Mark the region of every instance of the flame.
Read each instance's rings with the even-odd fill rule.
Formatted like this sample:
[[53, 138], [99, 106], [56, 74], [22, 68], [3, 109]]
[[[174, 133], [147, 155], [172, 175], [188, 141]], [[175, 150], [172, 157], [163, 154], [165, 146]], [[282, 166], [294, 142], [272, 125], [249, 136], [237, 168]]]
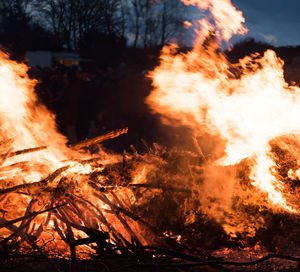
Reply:
[[198, 33], [198, 39], [205, 38], [210, 30], [215, 30], [217, 35], [221, 37], [226, 41], [227, 41], [231, 38], [233, 34], [245, 34], [248, 30], [242, 25], [245, 21], [242, 15], [242, 12], [233, 7], [230, 0], [182, 0], [183, 3], [187, 5], [194, 5], [198, 7], [203, 10], [209, 9], [211, 13], [213, 19], [215, 23], [215, 27], [211, 24], [209, 19], [207, 18], [202, 19], [198, 22], [202, 29]]
[[8, 141], [11, 150], [18, 150], [28, 148], [43, 146], [47, 146], [47, 151], [40, 151], [33, 155], [28, 156], [24, 155], [16, 157], [6, 160], [4, 165], [18, 162], [26, 160], [26, 158], [30, 158], [31, 162], [42, 163], [48, 167], [37, 171], [41, 176], [37, 175], [36, 180], [61, 166], [61, 161], [66, 159], [70, 153], [66, 146], [67, 139], [56, 131], [55, 116], [49, 112], [46, 107], [40, 104], [34, 91], [36, 81], [30, 79], [26, 73], [28, 69], [26, 65], [22, 64], [18, 64], [10, 60], [6, 53], [0, 52], [0, 94], [1, 98], [0, 105], [0, 130], [2, 147], [7, 145], [2, 144]]
[[185, 4], [196, 5], [203, 10], [208, 8], [214, 21], [214, 26], [208, 16], [200, 20], [197, 39], [192, 51], [185, 53], [179, 53], [177, 45], [165, 46], [161, 54], [161, 64], [149, 74], [153, 81], [154, 89], [147, 99], [148, 104], [153, 112], [161, 114], [164, 123], [175, 126], [183, 125], [189, 127], [196, 137], [205, 133], [219, 136], [225, 146], [221, 158], [214, 162], [215, 165], [234, 166], [246, 159], [250, 162], [251, 170], [249, 177], [253, 180], [251, 184], [268, 195], [270, 207], [278, 207], [290, 212], [298, 211], [289, 204], [284, 193], [284, 186], [281, 180], [277, 178], [274, 170], [277, 166], [271, 150], [270, 141], [282, 136], [291, 135], [299, 142], [300, 123], [298, 119], [300, 112], [300, 88], [293, 86], [289, 86], [285, 81], [283, 74], [283, 61], [277, 57], [274, 51], [270, 50], [266, 51], [263, 56], [256, 54], [243, 58], [236, 64], [230, 63], [222, 52], [221, 47], [222, 41], [227, 42], [233, 34], [246, 34], [246, 29], [243, 25], [244, 19], [241, 12], [236, 10], [229, 0], [218, 1], [214, 0], [201, 1], [193, 0], [182, 0]]
[[[246, 160], [251, 168], [249, 175], [253, 186], [268, 195], [270, 207], [283, 209], [289, 212], [298, 212], [289, 202], [284, 183], [275, 172], [278, 167], [272, 148], [273, 143], [281, 145], [297, 158], [300, 153], [295, 146], [280, 142], [280, 138], [287, 135], [293, 139], [295, 143], [300, 143], [300, 124], [297, 119], [300, 113], [300, 89], [286, 83], [283, 76], [283, 61], [279, 59], [273, 51], [269, 50], [262, 56], [255, 54], [240, 60], [238, 64], [231, 64], [220, 50], [223, 41], [228, 42], [233, 34], [245, 34], [247, 30], [243, 25], [244, 19], [241, 12], [231, 5], [230, 0], [182, 0], [186, 4], [196, 5], [201, 9], [209, 9], [212, 17], [206, 17], [198, 21], [197, 38], [193, 49], [187, 53], [179, 53], [176, 45], [163, 47], [160, 66], [151, 73], [154, 89], [146, 101], [154, 112], [161, 114], [165, 123], [177, 126], [188, 126], [193, 132], [193, 139], [206, 133], [220, 138], [224, 148], [215, 161], [207, 161], [206, 176], [213, 186], [205, 183], [203, 192], [213, 193], [212, 187], [219, 191], [224, 208], [232, 204], [228, 199], [236, 189], [232, 177], [225, 185], [217, 183], [226, 179], [237, 165]], [[1, 191], [0, 211], [4, 224], [12, 220], [34, 213], [34, 220], [18, 222], [7, 227], [0, 228], [0, 237], [10, 237], [18, 227], [25, 229], [25, 233], [38, 236], [41, 246], [47, 251], [65, 253], [67, 245], [66, 240], [70, 239], [79, 240], [87, 237], [86, 228], [103, 232], [112, 232], [115, 240], [110, 241], [126, 244], [135, 240], [145, 244], [152, 239], [137, 222], [139, 218], [127, 211], [128, 221], [119, 215], [123, 203], [135, 204], [142, 207], [152, 198], [158, 198], [169, 184], [156, 184], [162, 181], [158, 177], [160, 166], [162, 171], [166, 161], [159, 157], [159, 146], [142, 158], [143, 162], [137, 162], [132, 171], [132, 188], [144, 188], [143, 199], [124, 186], [124, 181], [113, 170], [106, 175], [101, 173], [107, 164], [126, 162], [126, 156], [111, 155], [101, 151], [101, 165], [93, 162], [94, 156], [76, 151], [87, 143], [71, 147], [66, 146], [67, 139], [57, 131], [55, 124], [55, 116], [39, 103], [34, 88], [36, 81], [29, 78], [26, 73], [28, 68], [23, 64], [18, 64], [10, 60], [6, 54], [0, 52], [0, 149], [2, 156], [0, 162], [0, 185]], [[287, 170], [287, 177], [296, 180], [300, 175], [300, 168], [294, 167]], [[51, 212], [38, 214], [54, 203], [60, 206], [55, 217]], [[93, 247], [86, 245], [75, 247], [83, 254], [93, 253]], [[200, 186], [200, 182], [193, 182], [198, 177], [187, 167], [191, 175], [189, 186]], [[224, 230], [234, 234], [235, 228], [227, 222], [223, 223]], [[180, 206], [182, 211], [191, 202], [198, 203], [187, 198]], [[203, 199], [198, 190], [191, 190], [194, 196]], [[116, 175], [120, 182], [116, 185], [111, 183], [115, 178], [108, 175]], [[11, 188], [26, 189], [30, 192], [10, 191]], [[104, 136], [104, 138], [115, 137], [123, 131]], [[193, 222], [195, 215], [191, 213], [186, 222]], [[172, 178], [178, 182], [182, 177], [177, 173]], [[219, 174], [225, 174], [220, 180], [213, 178]], [[205, 157], [199, 145], [198, 153]], [[179, 191], [189, 191], [183, 185]], [[36, 186], [37, 183], [47, 184], [41, 187]], [[182, 237], [176, 234], [176, 238], [179, 242]], [[25, 152], [33, 148], [35, 152], [31, 153]], [[80, 227], [72, 229], [72, 224]], [[191, 25], [186, 21], [186, 28]], [[152, 186], [153, 191], [146, 190]], [[216, 216], [220, 211], [214, 210]]]
[[184, 21], [184, 26], [187, 30], [188, 29], [192, 26], [192, 23], [188, 21]]
[[[97, 158], [87, 153], [79, 152], [80, 146], [68, 147], [66, 138], [56, 130], [55, 117], [44, 105], [40, 104], [34, 90], [36, 81], [29, 78], [27, 74], [27, 66], [10, 60], [7, 54], [0, 52], [0, 173], [0, 211], [1, 217], [0, 238], [11, 237], [11, 239], [20, 240], [26, 251], [28, 240], [25, 235], [29, 235], [37, 239], [36, 243], [48, 253], [54, 254], [58, 253], [62, 256], [68, 257], [66, 236], [70, 235], [70, 239], [76, 240], [87, 237], [87, 233], [82, 230], [87, 229], [92, 229], [101, 233], [114, 231], [113, 237], [119, 241], [132, 241], [131, 229], [138, 234], [134, 237], [139, 237], [139, 241], [144, 241], [139, 226], [136, 222], [127, 222], [113, 210], [118, 208], [117, 202], [123, 196], [125, 189], [115, 186], [114, 191], [104, 194], [101, 190], [97, 192], [97, 187], [104, 186], [108, 178], [100, 173], [106, 166], [121, 162], [123, 156], [110, 154], [100, 151]], [[95, 252], [91, 245], [77, 245], [77, 257], [87, 258], [89, 253]], [[127, 132], [127, 128], [96, 139], [98, 141], [114, 137]], [[92, 173], [97, 173], [95, 180], [89, 180]], [[52, 207], [59, 207], [54, 214]], [[87, 183], [93, 183], [95, 190]], [[19, 227], [21, 232], [17, 231]]]

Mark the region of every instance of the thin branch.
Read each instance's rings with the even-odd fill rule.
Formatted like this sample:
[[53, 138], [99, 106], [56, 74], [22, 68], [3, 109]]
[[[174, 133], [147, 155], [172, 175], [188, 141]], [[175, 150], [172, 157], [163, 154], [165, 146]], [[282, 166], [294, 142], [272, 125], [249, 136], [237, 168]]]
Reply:
[[52, 181], [63, 172], [69, 168], [71, 166], [65, 166], [58, 169], [46, 178], [42, 180], [37, 182], [21, 184], [16, 186], [0, 190], [0, 195], [2, 195], [8, 193], [17, 191], [21, 189], [27, 189], [46, 185], [47, 183]]
[[35, 217], [40, 214], [41, 214], [57, 209], [66, 205], [66, 203], [53, 207], [49, 208], [42, 211], [36, 212], [31, 213], [23, 216], [19, 218], [13, 220], [5, 221], [4, 223], [0, 224], [0, 228], [6, 227], [8, 226], [24, 220], [26, 219], [30, 219]]
[[1, 158], [6, 158], [15, 156], [24, 154], [29, 153], [35, 152], [43, 150], [47, 148], [47, 146], [43, 146], [39, 147], [31, 148], [15, 151], [16, 152], [8, 152], [4, 154], [0, 155]]
[[82, 148], [90, 146], [90, 145], [100, 143], [106, 140], [112, 139], [117, 137], [128, 132], [128, 128], [123, 128], [125, 129], [120, 129], [100, 136], [95, 138], [86, 140], [79, 143], [70, 147], [73, 148], [71, 149], [78, 150]]

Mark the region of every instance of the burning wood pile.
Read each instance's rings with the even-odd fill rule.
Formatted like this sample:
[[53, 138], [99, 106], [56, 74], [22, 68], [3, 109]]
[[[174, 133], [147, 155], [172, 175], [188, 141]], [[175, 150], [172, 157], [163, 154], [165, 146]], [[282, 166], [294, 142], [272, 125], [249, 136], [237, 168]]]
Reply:
[[[201, 187], [203, 167], [208, 159], [194, 153], [175, 150], [169, 151], [162, 147], [155, 145], [144, 155], [139, 155], [132, 146], [132, 152], [118, 156], [103, 165], [107, 154], [66, 164], [39, 181], [25, 183], [13, 186], [5, 178], [6, 186], [0, 190], [1, 210], [2, 215], [0, 227], [1, 235], [0, 260], [6, 269], [24, 269], [23, 264], [28, 262], [43, 263], [43, 269], [61, 271], [61, 267], [67, 267], [63, 262], [56, 264], [55, 258], [72, 259], [73, 265], [80, 260], [94, 258], [93, 264], [100, 262], [106, 263], [112, 271], [135, 271], [139, 269], [146, 271], [155, 267], [161, 271], [173, 271], [174, 267], [184, 271], [192, 271], [201, 267], [210, 267], [211, 271], [227, 271], [225, 267], [234, 267], [244, 271], [246, 266], [259, 271], [264, 267], [268, 270], [274, 263], [273, 259], [285, 260], [285, 267], [293, 267], [291, 263], [299, 263], [300, 259], [282, 254], [270, 254], [262, 249], [241, 247], [241, 241], [246, 242], [241, 237], [234, 239], [230, 238], [215, 220], [211, 220], [205, 213], [206, 207], [198, 201], [204, 199], [201, 195]], [[47, 150], [46, 146], [11, 152], [7, 152], [2, 155], [1, 177], [5, 177], [10, 171], [23, 173], [32, 168], [32, 162], [24, 161], [4, 166], [5, 162], [18, 156], [27, 155]], [[91, 144], [98, 144], [102, 141], [126, 133], [128, 129], [123, 129], [71, 147], [75, 150], [87, 148]], [[239, 216], [231, 216], [233, 226], [236, 219], [242, 221], [246, 228], [255, 222], [244, 218], [251, 213], [244, 210], [247, 204], [234, 207]], [[231, 247], [233, 251], [216, 251], [219, 247], [224, 248]], [[255, 255], [256, 261], [240, 261], [248, 260], [251, 253]], [[257, 211], [251, 214], [262, 217], [262, 212]], [[112, 259], [118, 258], [119, 265], [113, 264]], [[235, 256], [235, 260], [228, 260], [228, 255]], [[300, 223], [290, 221], [291, 225]], [[77, 263], [78, 270], [83, 267]]]
[[[298, 263], [300, 259], [282, 254], [268, 254], [261, 249], [254, 253], [258, 260], [241, 262], [226, 260], [226, 251], [212, 254], [214, 248], [231, 246], [240, 252], [240, 239], [232, 240], [216, 222], [205, 215], [205, 207], [199, 202], [201, 191], [195, 187], [195, 177], [200, 178], [198, 184], [201, 188], [201, 173], [205, 160], [198, 154], [174, 150], [169, 152], [164, 148], [154, 145], [147, 154], [140, 156], [132, 146], [132, 152], [115, 158], [104, 166], [105, 155], [65, 164], [41, 180], [12, 186], [7, 183], [5, 188], [0, 190], [2, 219], [0, 225], [1, 235], [0, 260], [6, 269], [24, 269], [23, 264], [28, 262], [40, 263], [46, 261], [42, 268], [60, 271], [65, 265], [56, 263], [55, 258], [71, 259], [73, 263], [80, 260], [94, 258], [94, 262], [106, 262], [111, 268], [124, 271], [151, 270], [153, 266], [162, 271], [173, 271], [174, 267], [180, 270], [191, 271], [200, 267], [210, 267], [212, 271], [219, 270], [224, 271], [226, 266], [240, 268], [242, 272], [247, 267], [261, 269], [263, 263], [268, 270], [272, 258]], [[5, 162], [18, 156], [27, 155], [47, 150], [47, 146], [3, 153], [0, 173], [3, 178], [11, 171], [24, 173], [32, 167], [31, 162], [24, 161], [4, 166]], [[72, 147], [77, 150], [86, 148], [91, 144], [98, 144], [103, 140], [112, 138], [127, 132], [127, 128], [84, 142]], [[112, 258], [118, 258], [119, 264], [112, 264]], [[240, 253], [235, 258], [248, 259]], [[242, 213], [241, 207], [236, 207], [235, 211]], [[258, 258], [264, 253], [264, 257]]]
[[[227, 0], [182, 0], [186, 4], [197, 5], [201, 10], [210, 10], [211, 16], [196, 22], [200, 28], [194, 48], [188, 53], [179, 53], [175, 44], [165, 47], [162, 52], [161, 63], [150, 75], [153, 81], [154, 89], [146, 101], [152, 111], [161, 115], [164, 123], [173, 126], [184, 126], [189, 129], [191, 138], [195, 145], [194, 152], [178, 149], [169, 150], [156, 144], [147, 147], [148, 153], [140, 154], [133, 147], [122, 155], [102, 151], [101, 142], [125, 134], [127, 129], [117, 131], [71, 146], [66, 145], [67, 141], [56, 129], [54, 116], [38, 101], [34, 91], [35, 82], [27, 76], [27, 66], [12, 61], [2, 52], [0, 58], [0, 237], [0, 262], [5, 267], [14, 270], [33, 259], [43, 257], [55, 271], [61, 270], [53, 258], [77, 260], [93, 259], [106, 270], [120, 271], [151, 270], [155, 267], [160, 271], [186, 270], [191, 271], [205, 266], [212, 270], [228, 271], [227, 267], [261, 271], [264, 264], [267, 271], [273, 265], [279, 265], [274, 259], [284, 260], [283, 269], [297, 265], [300, 259], [288, 255], [299, 256], [299, 235], [289, 229], [292, 225], [296, 230], [300, 228], [299, 219], [300, 133], [300, 88], [286, 85], [283, 74], [282, 61], [270, 50], [263, 56], [255, 55], [247, 57], [234, 64], [228, 62], [220, 47], [234, 35], [246, 33], [243, 15]], [[89, 149], [91, 145], [97, 146], [98, 154], [90, 154]]]

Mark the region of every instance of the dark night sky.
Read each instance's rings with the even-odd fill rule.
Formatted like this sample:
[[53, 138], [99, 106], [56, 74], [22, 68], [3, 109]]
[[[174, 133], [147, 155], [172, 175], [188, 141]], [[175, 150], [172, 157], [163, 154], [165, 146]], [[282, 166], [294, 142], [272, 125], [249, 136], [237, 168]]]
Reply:
[[[243, 12], [243, 14], [246, 20], [245, 24], [249, 31], [248, 32], [247, 36], [253, 37], [258, 40], [270, 43], [276, 46], [287, 45], [300, 45], [300, 0], [231, 0], [236, 7]], [[232, 40], [233, 43], [241, 37], [234, 37]]]
[[300, 0], [232, 0], [232, 2], [238, 9], [242, 11], [246, 20], [246, 25], [249, 30], [248, 35], [258, 39], [264, 41], [277, 45], [300, 45]]

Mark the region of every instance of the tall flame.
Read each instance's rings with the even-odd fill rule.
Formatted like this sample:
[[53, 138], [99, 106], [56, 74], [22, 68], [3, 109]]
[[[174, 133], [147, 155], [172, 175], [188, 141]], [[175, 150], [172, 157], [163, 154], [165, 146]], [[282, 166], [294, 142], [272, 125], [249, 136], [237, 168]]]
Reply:
[[[99, 233], [112, 231], [112, 229], [117, 229], [124, 239], [130, 240], [131, 232], [119, 223], [116, 216], [112, 214], [107, 203], [112, 204], [109, 193], [104, 195], [101, 190], [97, 197], [90, 191], [105, 183], [105, 176], [100, 175], [107, 164], [114, 164], [121, 160], [121, 156], [100, 152], [97, 157], [77, 151], [82, 145], [71, 148], [66, 145], [67, 139], [57, 131], [55, 123], [55, 116], [49, 112], [45, 106], [40, 104], [34, 90], [36, 81], [29, 78], [27, 74], [28, 66], [14, 62], [4, 53], [0, 52], [0, 164], [1, 168], [0, 175], [0, 215], [1, 219], [0, 238], [12, 237], [16, 240], [20, 240], [21, 249], [28, 241], [26, 234], [30, 234], [36, 238], [35, 242], [49, 252], [58, 252], [64, 256], [69, 255], [66, 251], [67, 243], [64, 237], [64, 233], [71, 233], [74, 239], [86, 238], [87, 234], [83, 230], [92, 229]], [[83, 245], [77, 247], [81, 249], [79, 256], [86, 258], [86, 252], [94, 252], [91, 247]], [[99, 174], [94, 177], [94, 187], [89, 186], [91, 172]], [[122, 196], [123, 192], [120, 188], [113, 193], [115, 198]], [[134, 221], [130, 227], [138, 228]], [[112, 137], [119, 134], [110, 133]], [[57, 217], [53, 216], [55, 208]], [[76, 227], [71, 227], [72, 222]], [[101, 159], [101, 165], [97, 162]], [[98, 211], [98, 216], [94, 210]], [[26, 250], [26, 246], [22, 249]]]
[[[39, 175], [36, 178], [36, 180], [61, 166], [61, 161], [66, 159], [71, 152], [66, 145], [67, 139], [56, 131], [55, 116], [49, 112], [46, 107], [40, 104], [34, 91], [36, 81], [29, 78], [27, 74], [28, 67], [23, 64], [18, 64], [10, 60], [6, 53], [0, 52], [0, 94], [1, 98], [0, 103], [0, 132], [2, 144], [9, 141], [10, 150], [17, 150], [34, 147], [47, 146], [47, 151], [41, 151], [35, 155], [31, 154], [30, 157], [31, 162], [43, 163], [48, 166], [44, 171], [38, 170]], [[24, 160], [24, 156], [13, 157], [13, 161], [8, 161], [4, 163], [15, 163]], [[1, 148], [5, 148], [4, 144]], [[14, 182], [22, 182], [16, 180]]]
[[270, 141], [284, 135], [293, 135], [299, 142], [300, 123], [298, 119], [300, 112], [300, 91], [298, 87], [290, 86], [285, 82], [283, 74], [283, 61], [277, 57], [274, 51], [268, 49], [262, 57], [257, 54], [243, 58], [236, 64], [231, 64], [220, 50], [221, 40], [228, 41], [234, 33], [244, 34], [247, 30], [242, 24], [244, 20], [242, 13], [236, 10], [229, 0], [218, 1], [214, 0], [201, 1], [193, 0], [182, 0], [186, 4], [196, 5], [201, 9], [209, 9], [215, 22], [214, 27], [206, 17], [200, 21], [197, 41], [193, 49], [187, 53], [179, 53], [176, 45], [167, 46], [162, 50], [161, 63], [150, 75], [153, 80], [154, 89], [147, 99], [148, 104], [154, 113], [160, 113], [164, 122], [176, 126], [182, 125], [190, 127], [196, 136], [204, 132], [222, 137], [225, 146], [223, 156], [215, 164], [226, 166], [235, 165], [245, 159], [251, 161], [251, 170], [250, 177], [253, 181], [252, 185], [267, 193], [272, 206], [283, 208], [289, 211], [296, 211], [288, 204], [283, 192], [283, 183], [276, 178], [273, 170], [276, 166], [271, 150]]
[[[183, 3], [187, 5], [193, 5], [197, 6], [201, 9], [206, 10], [204, 9], [209, 9], [213, 18], [215, 22], [215, 29], [220, 36], [226, 41], [227, 41], [231, 38], [233, 34], [245, 34], [248, 30], [242, 25], [245, 21], [242, 15], [242, 12], [233, 7], [230, 0], [182, 0]], [[199, 22], [202, 27], [201, 31], [198, 33], [200, 37], [205, 37], [207, 32], [213, 29], [212, 25], [207, 18], [200, 20]]]

